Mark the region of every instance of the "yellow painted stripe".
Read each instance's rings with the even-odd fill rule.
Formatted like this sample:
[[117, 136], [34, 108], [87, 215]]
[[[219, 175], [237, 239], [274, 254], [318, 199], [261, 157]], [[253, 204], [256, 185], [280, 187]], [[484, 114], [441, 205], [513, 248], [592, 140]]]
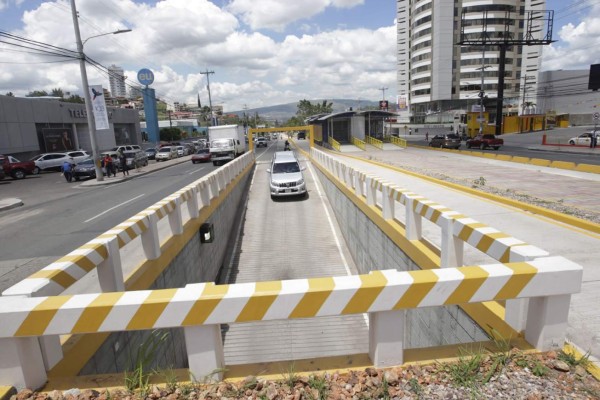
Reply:
[[535, 267], [525, 262], [518, 262], [514, 263], [509, 263], [504, 265], [513, 270], [513, 275], [495, 297], [495, 300], [516, 298], [527, 284], [531, 281], [538, 271]]
[[511, 249], [510, 247], [506, 249], [502, 255], [498, 260], [499, 261], [503, 263], [511, 262], [510, 261], [510, 255]]
[[125, 292], [112, 292], [108, 293], [102, 293], [84, 309], [78, 320], [74, 326], [71, 332], [76, 333], [97, 332], [101, 325], [116, 303], [122, 296]]
[[367, 312], [373, 303], [384, 289], [387, 283], [387, 280], [381, 271], [374, 271], [370, 274], [364, 275], [360, 275], [361, 282], [361, 287], [356, 292], [343, 310], [341, 314], [350, 314]]
[[494, 232], [496, 233], [491, 233], [483, 235], [480, 240], [476, 247], [483, 252], [487, 253], [487, 252], [491, 246], [496, 240], [497, 239], [510, 237], [510, 235], [508, 235], [502, 232]]
[[63, 270], [47, 270], [43, 269], [36, 272], [26, 279], [48, 279], [56, 283], [62, 287], [67, 288], [77, 281], [77, 280]]
[[322, 305], [333, 290], [335, 285], [333, 278], [329, 277], [324, 278], [316, 278], [308, 279], [309, 289], [289, 316], [289, 318], [306, 318], [315, 316]]
[[452, 294], [448, 298], [444, 304], [461, 304], [468, 303], [476, 292], [486, 280], [490, 274], [483, 269], [477, 266], [467, 267], [459, 268], [459, 270], [465, 277]]
[[96, 266], [87, 256], [81, 255], [67, 255], [63, 257], [57, 262], [71, 262], [75, 264], [87, 272], [93, 270]]
[[200, 298], [194, 304], [184, 319], [182, 323], [183, 326], [200, 325], [204, 323], [227, 293], [230, 285], [216, 285], [213, 283], [207, 283], [205, 286]]
[[399, 309], [416, 308], [423, 299], [432, 289], [436, 284], [439, 278], [432, 270], [422, 270], [420, 271], [407, 271], [413, 279], [413, 282], [401, 298], [392, 309]]
[[79, 247], [79, 249], [91, 249], [95, 251], [105, 260], [108, 256], [108, 252], [107, 248], [104, 244], [100, 243], [87, 243]]
[[468, 240], [473, 231], [477, 228], [488, 227], [485, 224], [477, 222], [478, 223], [474, 223], [466, 225], [462, 228], [460, 233], [458, 236], [462, 241], [468, 242]]
[[60, 307], [68, 301], [72, 296], [52, 296], [47, 298], [35, 307], [28, 315], [15, 333], [15, 336], [42, 336]]
[[240, 322], [262, 320], [262, 319], [270, 307], [277, 298], [281, 290], [282, 286], [281, 281], [273, 281], [269, 282], [257, 282], [254, 295], [250, 298], [236, 320], [236, 322]]
[[135, 314], [131, 319], [127, 326], [128, 330], [148, 329], [153, 327], [155, 323], [174, 296], [178, 289], [164, 289], [160, 290], [155, 290], [151, 292], [149, 296], [145, 299], [143, 304], [139, 307]]

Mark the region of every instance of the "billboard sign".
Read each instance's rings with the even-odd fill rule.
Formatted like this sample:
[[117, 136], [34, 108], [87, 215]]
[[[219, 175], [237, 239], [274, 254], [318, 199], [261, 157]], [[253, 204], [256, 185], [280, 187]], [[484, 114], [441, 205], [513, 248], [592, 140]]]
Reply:
[[398, 95], [397, 98], [397, 103], [398, 111], [405, 111], [409, 108], [408, 107], [407, 97], [403, 95]]
[[153, 73], [150, 69], [144, 68], [140, 70], [139, 70], [137, 74], [137, 78], [139, 82], [143, 85], [147, 86], [152, 84], [154, 80], [154, 75]]
[[89, 88], [92, 101], [92, 105], [93, 113], [95, 121], [95, 126], [97, 130], [110, 129], [103, 89], [101, 85], [91, 85]]

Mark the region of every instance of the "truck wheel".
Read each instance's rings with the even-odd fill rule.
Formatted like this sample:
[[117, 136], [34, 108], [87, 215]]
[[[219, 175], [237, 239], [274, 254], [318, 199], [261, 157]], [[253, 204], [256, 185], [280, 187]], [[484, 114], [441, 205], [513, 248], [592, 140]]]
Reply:
[[495, 149], [493, 150], [499, 150], [499, 148], [501, 147], [497, 146], [492, 147]]
[[480, 144], [480, 149], [483, 150], [486, 148], [485, 144], [483, 143]]

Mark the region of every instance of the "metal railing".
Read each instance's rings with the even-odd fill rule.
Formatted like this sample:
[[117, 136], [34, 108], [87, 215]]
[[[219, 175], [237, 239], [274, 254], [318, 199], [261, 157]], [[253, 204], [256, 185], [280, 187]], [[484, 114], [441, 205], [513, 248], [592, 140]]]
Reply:
[[365, 142], [374, 146], [380, 149], [383, 149], [383, 143], [382, 141], [377, 139], [370, 136], [365, 136]]
[[334, 137], [329, 136], [328, 138], [328, 142], [333, 149], [339, 152], [341, 149], [340, 143], [333, 138]]
[[399, 138], [395, 136], [390, 136], [390, 143], [391, 143], [400, 147], [405, 148], [407, 147], [407, 141], [404, 139]]
[[364, 141], [353, 136], [351, 136], [351, 143], [356, 146], [362, 150], [366, 150], [366, 145]]

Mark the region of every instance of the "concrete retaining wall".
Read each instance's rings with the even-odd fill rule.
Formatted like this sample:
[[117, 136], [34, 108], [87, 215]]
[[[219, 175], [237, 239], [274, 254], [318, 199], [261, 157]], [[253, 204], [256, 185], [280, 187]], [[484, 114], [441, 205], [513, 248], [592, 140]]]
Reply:
[[[247, 187], [252, 174], [248, 173], [232, 191], [211, 216], [207, 222], [214, 224], [215, 242], [201, 244], [198, 231], [170, 264], [160, 275], [150, 289], [180, 288], [190, 283], [209, 282], [215, 282], [228, 251], [229, 251], [230, 237], [240, 206], [248, 192]], [[96, 353], [88, 362], [79, 374], [86, 375], [121, 372], [132, 369], [137, 357], [137, 351], [144, 342], [149, 343], [151, 331], [124, 331], [111, 334]], [[148, 367], [152, 369], [179, 368], [187, 368], [187, 354], [182, 328], [176, 328], [165, 330], [157, 330], [155, 335], [159, 336], [163, 332], [168, 332], [168, 338], [163, 341], [152, 351], [154, 360]]]
[[[401, 271], [421, 270], [398, 246], [390, 240], [378, 226], [374, 223], [323, 174], [317, 169], [317, 173], [332, 206], [342, 233], [360, 274], [365, 274], [373, 270], [395, 269]], [[451, 344], [468, 343], [474, 341], [481, 341], [489, 339], [483, 330], [476, 324], [457, 306], [425, 308], [407, 310], [406, 317], [406, 343], [405, 348], [417, 348]]]

